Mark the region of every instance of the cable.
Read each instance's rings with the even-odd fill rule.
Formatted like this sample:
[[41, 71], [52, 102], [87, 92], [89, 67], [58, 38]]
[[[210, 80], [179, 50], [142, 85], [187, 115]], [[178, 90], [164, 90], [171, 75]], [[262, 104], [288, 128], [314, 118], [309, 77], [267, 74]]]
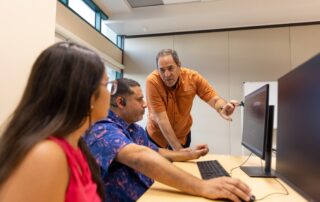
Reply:
[[238, 168], [245, 164], [249, 159], [253, 153], [251, 152], [250, 154], [245, 161], [238, 166], [235, 167], [230, 170], [229, 175], [232, 176], [232, 174], [233, 170]]
[[[270, 196], [275, 195], [289, 195], [289, 193], [285, 186], [278, 180], [276, 178], [272, 178], [280, 184], [285, 191], [285, 193], [281, 192], [276, 192], [270, 193], [260, 198], [254, 200], [256, 201], [260, 201], [265, 199]], [[250, 154], [245, 161], [240, 164], [240, 165], [235, 167], [231, 169], [229, 173], [230, 175], [231, 177], [232, 175], [233, 170], [238, 168], [245, 164], [249, 159], [252, 155], [254, 153], [250, 153]], [[260, 162], [261, 169], [263, 169], [262, 160]]]
[[289, 193], [285, 186], [278, 180], [275, 178], [273, 179], [276, 181], [282, 186], [285, 191], [285, 193], [281, 192], [274, 192], [266, 195], [262, 197], [255, 200], [255, 201], [259, 201], [263, 200], [272, 195], [289, 195]]
[[[275, 178], [272, 178], [279, 183], [283, 188], [285, 191], [285, 193], [280, 192], [276, 192], [270, 193], [258, 199], [255, 200], [257, 201], [262, 200], [267, 198], [268, 197], [272, 195], [289, 195], [289, 193], [285, 186], [279, 181]], [[263, 170], [263, 166], [262, 159], [260, 159], [261, 170]]]

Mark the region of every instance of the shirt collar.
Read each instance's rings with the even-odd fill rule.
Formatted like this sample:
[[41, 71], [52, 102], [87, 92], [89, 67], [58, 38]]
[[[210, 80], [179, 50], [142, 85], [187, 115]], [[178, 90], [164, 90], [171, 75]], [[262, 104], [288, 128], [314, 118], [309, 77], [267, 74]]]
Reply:
[[119, 125], [123, 128], [127, 130], [128, 129], [133, 127], [134, 126], [133, 122], [132, 124], [128, 124], [126, 121], [121, 118], [115, 113], [111, 110], [109, 110], [108, 119], [113, 122]]
[[181, 70], [182, 72], [182, 67], [180, 67], [180, 72], [178, 80], [177, 87], [175, 88], [177, 88], [183, 85], [184, 81], [183, 80], [182, 74]]

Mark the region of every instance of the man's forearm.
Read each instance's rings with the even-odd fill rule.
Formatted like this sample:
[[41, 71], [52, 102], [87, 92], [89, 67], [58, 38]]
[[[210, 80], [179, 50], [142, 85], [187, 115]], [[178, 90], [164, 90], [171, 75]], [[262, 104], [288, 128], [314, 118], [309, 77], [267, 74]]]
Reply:
[[219, 113], [220, 113], [220, 112], [222, 108], [226, 103], [226, 101], [222, 98], [218, 96], [216, 96], [214, 97], [207, 102], [209, 105]]
[[182, 149], [182, 147], [171, 125], [166, 111], [162, 112], [156, 113], [153, 113], [154, 119], [157, 123], [161, 131], [161, 132], [173, 150], [178, 150]]
[[161, 148], [159, 150], [159, 154], [170, 161], [174, 162], [185, 161], [189, 160], [194, 159], [192, 156], [190, 152], [186, 151], [173, 151]]
[[201, 195], [202, 190], [201, 185], [203, 184], [201, 180], [187, 173], [181, 169], [175, 166], [156, 152], [146, 147], [133, 144], [130, 144], [123, 148], [118, 155], [117, 160], [118, 161], [138, 171], [155, 180], [165, 184], [176, 188], [191, 194], [197, 195]]
[[182, 147], [172, 128], [170, 124], [169, 120], [163, 119], [165, 120], [159, 120], [158, 123], [160, 129], [163, 135], [169, 144], [172, 148], [174, 150], [178, 150], [182, 149]]

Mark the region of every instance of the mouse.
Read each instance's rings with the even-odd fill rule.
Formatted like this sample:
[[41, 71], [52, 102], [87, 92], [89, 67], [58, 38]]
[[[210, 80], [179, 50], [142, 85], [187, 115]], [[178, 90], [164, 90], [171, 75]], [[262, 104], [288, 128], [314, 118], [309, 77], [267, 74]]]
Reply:
[[[253, 195], [251, 195], [249, 201], [250, 202], [254, 202], [256, 199], [257, 198]], [[227, 199], [222, 199], [220, 200], [227, 201], [232, 201]], [[241, 202], [247, 202], [245, 200], [241, 199]]]
[[[250, 202], [254, 202], [256, 199], [257, 198], [253, 195], [251, 195], [249, 201]], [[246, 201], [242, 200], [240, 201], [244, 202]]]
[[257, 198], [253, 195], [251, 195], [250, 198], [249, 202], [254, 202], [256, 199]]

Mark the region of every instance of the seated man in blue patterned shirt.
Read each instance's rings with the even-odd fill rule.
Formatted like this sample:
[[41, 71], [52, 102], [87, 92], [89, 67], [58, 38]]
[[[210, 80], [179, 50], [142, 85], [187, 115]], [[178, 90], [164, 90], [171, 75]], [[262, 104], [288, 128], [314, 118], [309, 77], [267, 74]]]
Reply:
[[106, 201], [110, 201], [114, 202], [121, 201], [135, 201], [154, 183], [153, 179], [191, 194], [211, 198], [228, 198], [235, 201], [240, 201], [239, 197], [248, 201], [250, 193], [249, 187], [236, 179], [228, 178], [218, 178], [211, 180], [201, 180], [185, 172], [172, 164], [170, 161], [184, 161], [198, 158], [208, 153], [208, 149], [207, 145], [199, 145], [194, 149], [189, 148], [179, 151], [175, 151], [159, 148], [151, 142], [148, 139], [144, 129], [135, 123], [143, 118], [144, 110], [146, 106], [140, 86], [137, 82], [130, 79], [117, 79], [117, 92], [111, 98], [111, 109], [107, 118], [96, 123], [92, 128], [89, 135], [85, 135], [85, 140], [100, 166], [102, 178], [104, 182], [106, 195]]

